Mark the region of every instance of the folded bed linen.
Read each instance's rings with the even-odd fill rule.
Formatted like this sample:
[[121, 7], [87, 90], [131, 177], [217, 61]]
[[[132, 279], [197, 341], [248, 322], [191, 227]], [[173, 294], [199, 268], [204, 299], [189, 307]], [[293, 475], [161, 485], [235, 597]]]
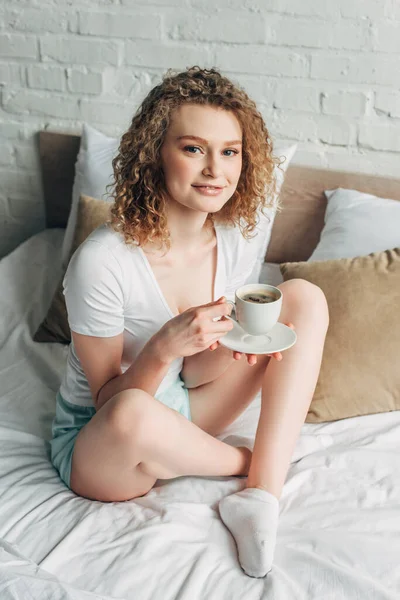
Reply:
[[[276, 600], [305, 599], [394, 600], [400, 598], [400, 474], [398, 469], [400, 444], [400, 411], [318, 424], [303, 424], [280, 501], [280, 516], [273, 571], [264, 579], [246, 577], [239, 565], [234, 540], [220, 519], [217, 506], [221, 498], [244, 487], [244, 479], [232, 477], [188, 477], [159, 481], [145, 497], [119, 503], [103, 503], [78, 497], [64, 486], [49, 459], [49, 444], [56, 394], [63, 374], [68, 348], [60, 344], [39, 344], [32, 341], [33, 333], [45, 316], [61, 274], [61, 251], [64, 229], [48, 229], [32, 237], [0, 261], [0, 509], [0, 599], [23, 598], [23, 587], [13, 596], [13, 586], [26, 586], [33, 598], [88, 599], [92, 597], [147, 600], [272, 598]], [[261, 401], [259, 393], [247, 410], [218, 437], [234, 443], [236, 436], [254, 441]]]

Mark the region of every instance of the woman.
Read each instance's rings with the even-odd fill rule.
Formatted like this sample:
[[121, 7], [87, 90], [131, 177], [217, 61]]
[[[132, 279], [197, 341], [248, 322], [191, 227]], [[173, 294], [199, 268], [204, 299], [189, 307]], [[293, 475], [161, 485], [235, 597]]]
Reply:
[[[274, 168], [280, 161], [272, 155], [272, 143], [262, 117], [246, 93], [216, 71], [194, 67], [176, 75], [167, 72], [161, 84], [152, 89], [139, 108], [122, 140], [114, 162], [114, 203], [110, 222], [94, 231], [72, 256], [63, 284], [72, 339], [66, 373], [57, 396], [57, 412], [53, 425], [52, 460], [64, 482], [78, 495], [102, 501], [122, 501], [145, 495], [158, 480], [188, 475], [209, 476], [247, 475], [245, 489], [220, 501], [220, 515], [237, 542], [240, 562], [246, 574], [262, 578], [271, 568], [278, 522], [279, 500], [294, 446], [310, 404], [319, 372], [328, 319], [326, 300], [320, 288], [300, 279], [282, 283], [283, 303], [280, 320], [296, 328], [298, 342], [283, 355], [247, 355], [247, 361], [218, 342], [232, 327], [225, 297], [248, 279], [255, 262], [254, 243], [248, 241], [258, 221], [276, 200]], [[261, 387], [262, 405], [253, 454], [247, 447], [235, 448], [215, 438], [246, 409]]]

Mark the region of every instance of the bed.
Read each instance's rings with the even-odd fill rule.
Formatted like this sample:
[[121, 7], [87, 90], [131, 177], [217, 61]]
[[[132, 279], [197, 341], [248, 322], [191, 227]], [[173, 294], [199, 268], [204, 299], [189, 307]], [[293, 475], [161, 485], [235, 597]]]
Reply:
[[[217, 514], [219, 499], [244, 487], [244, 479], [232, 477], [188, 477], [159, 481], [146, 496], [122, 503], [103, 503], [80, 498], [65, 487], [49, 460], [49, 442], [56, 395], [64, 369], [68, 346], [56, 343], [37, 343], [31, 338], [46, 313], [61, 274], [61, 247], [68, 214], [79, 136], [42, 132], [39, 141], [46, 209], [46, 229], [27, 240], [0, 261], [0, 549], [0, 600], [41, 599], [68, 599], [213, 600], [248, 599], [299, 600], [303, 599], [396, 600], [400, 597], [400, 410], [315, 424], [305, 422], [295, 449], [280, 502], [280, 518], [273, 570], [265, 579], [254, 579], [245, 575], [238, 564], [235, 542]], [[322, 191], [338, 184], [400, 199], [400, 181], [356, 174], [333, 172], [292, 165], [288, 170], [282, 193], [284, 209], [276, 219], [266, 259], [271, 263], [307, 259], [316, 245], [323, 224], [325, 205]], [[260, 407], [259, 394], [249, 408], [218, 437], [223, 440], [234, 434], [254, 440]], [[265, 269], [260, 280], [269, 278]]]

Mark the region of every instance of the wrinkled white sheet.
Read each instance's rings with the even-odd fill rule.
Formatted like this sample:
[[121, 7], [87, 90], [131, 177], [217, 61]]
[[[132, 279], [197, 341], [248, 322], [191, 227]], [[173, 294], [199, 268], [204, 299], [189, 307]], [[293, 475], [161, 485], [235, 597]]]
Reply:
[[[217, 507], [220, 498], [242, 488], [245, 480], [232, 477], [207, 478], [189, 477], [159, 482], [145, 497], [122, 503], [100, 503], [78, 497], [64, 486], [49, 460], [49, 441], [56, 394], [64, 368], [67, 348], [59, 344], [37, 344], [32, 341], [33, 333], [45, 315], [60, 276], [60, 252], [64, 230], [53, 229], [38, 233], [0, 261], [0, 540], [0, 600], [29, 599], [89, 600], [93, 598], [149, 600], [238, 599], [308, 600], [313, 599], [394, 600], [400, 598], [400, 411], [321, 424], [304, 424], [293, 458], [280, 503], [280, 520], [273, 570], [264, 580], [247, 577], [238, 565], [235, 542], [219, 518]], [[245, 412], [219, 439], [232, 434], [254, 439], [260, 407], [260, 395]]]

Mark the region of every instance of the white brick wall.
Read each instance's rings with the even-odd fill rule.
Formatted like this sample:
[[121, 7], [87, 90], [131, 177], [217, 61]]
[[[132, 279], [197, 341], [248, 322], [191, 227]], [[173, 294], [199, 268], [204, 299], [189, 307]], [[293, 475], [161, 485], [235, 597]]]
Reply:
[[168, 68], [182, 69], [195, 64], [206, 67], [215, 67], [245, 88], [257, 103], [276, 142], [298, 141], [299, 147], [294, 163], [398, 177], [400, 153], [400, 0], [229, 0], [219, 3], [209, 0], [10, 0], [0, 7], [0, 257], [9, 252], [25, 239], [44, 228], [44, 208], [35, 133], [42, 129], [78, 132], [84, 120], [109, 135], [121, 136], [140, 102]]

